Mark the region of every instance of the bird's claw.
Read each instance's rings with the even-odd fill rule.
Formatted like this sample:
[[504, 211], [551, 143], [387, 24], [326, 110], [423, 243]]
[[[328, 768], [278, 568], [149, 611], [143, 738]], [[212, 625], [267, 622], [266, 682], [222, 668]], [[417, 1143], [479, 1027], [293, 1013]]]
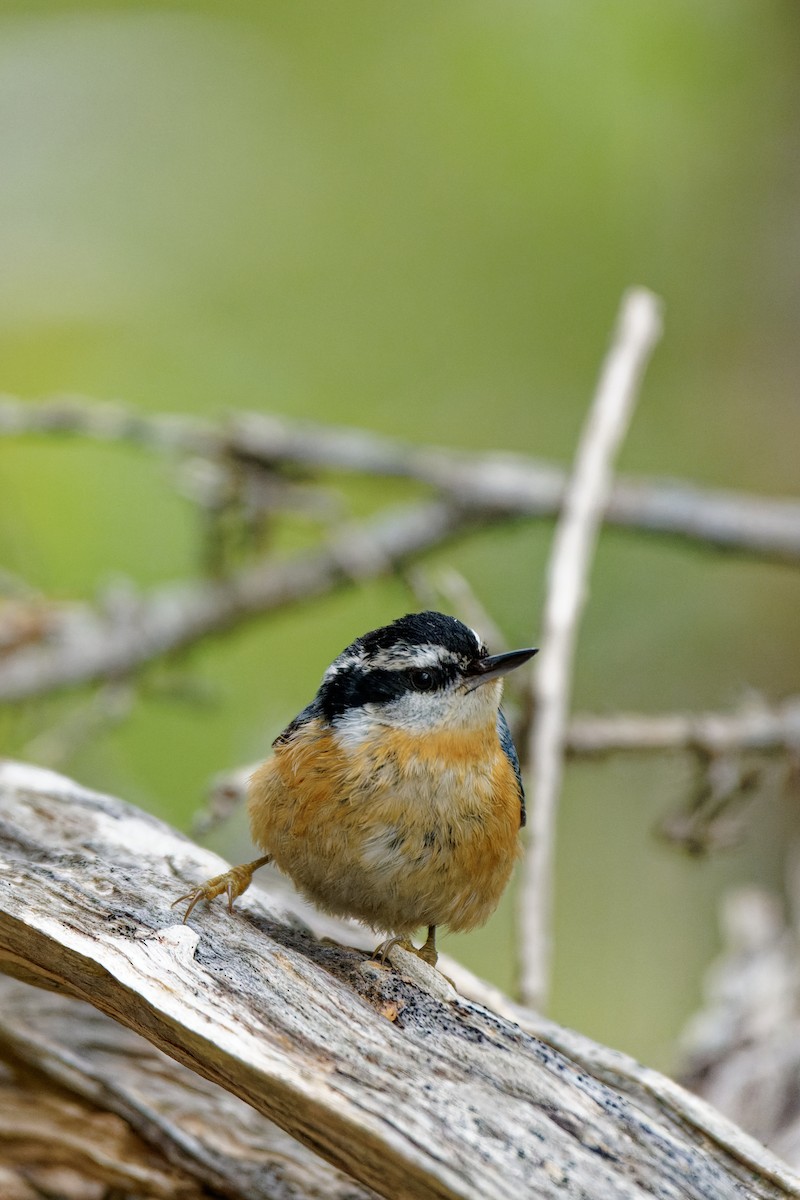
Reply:
[[202, 901], [211, 901], [223, 892], [227, 892], [229, 911], [232, 907], [233, 892], [231, 884], [227, 877], [227, 873], [213, 878], [189, 892], [177, 898], [170, 907], [174, 908], [185, 901], [189, 902], [183, 917], [183, 923], [186, 923], [195, 906]]
[[438, 953], [430, 937], [422, 947], [418, 948], [414, 946], [408, 938], [397, 936], [388, 939], [380, 944], [373, 953], [372, 957], [379, 960], [384, 965], [387, 958], [393, 948], [397, 946], [415, 955], [430, 966], [435, 967], [438, 960]]
[[404, 949], [412, 953], [417, 953], [410, 940], [404, 937], [396, 936], [387, 939], [378, 945], [372, 955], [372, 958], [378, 960], [383, 966], [385, 963], [389, 954], [394, 947], [399, 945]]
[[201, 901], [209, 902], [224, 893], [227, 897], [227, 907], [229, 912], [233, 913], [233, 902], [249, 887], [254, 869], [266, 861], [266, 859], [234, 867], [209, 880], [195, 889], [183, 895], [173, 902], [172, 908], [185, 901], [190, 901], [182, 920], [186, 923], [194, 907]]

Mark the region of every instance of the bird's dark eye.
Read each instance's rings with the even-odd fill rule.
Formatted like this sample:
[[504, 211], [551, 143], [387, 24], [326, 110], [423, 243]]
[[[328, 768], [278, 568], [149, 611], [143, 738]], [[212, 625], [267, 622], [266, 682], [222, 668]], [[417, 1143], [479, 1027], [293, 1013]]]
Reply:
[[433, 690], [436, 682], [435, 677], [432, 671], [424, 669], [415, 669], [410, 672], [410, 680], [414, 690], [422, 692]]

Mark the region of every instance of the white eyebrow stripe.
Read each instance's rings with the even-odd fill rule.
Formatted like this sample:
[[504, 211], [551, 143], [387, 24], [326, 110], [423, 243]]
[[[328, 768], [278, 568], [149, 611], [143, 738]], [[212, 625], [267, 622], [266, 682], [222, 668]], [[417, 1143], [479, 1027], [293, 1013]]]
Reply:
[[400, 643], [391, 647], [376, 652], [370, 656], [365, 664], [366, 669], [404, 670], [412, 666], [417, 667], [439, 666], [445, 663], [456, 663], [460, 660], [458, 655], [437, 644], [414, 644]]
[[361, 653], [356, 653], [345, 656], [343, 654], [333, 661], [324, 673], [323, 679], [329, 680], [342, 671], [361, 663], [363, 659]]

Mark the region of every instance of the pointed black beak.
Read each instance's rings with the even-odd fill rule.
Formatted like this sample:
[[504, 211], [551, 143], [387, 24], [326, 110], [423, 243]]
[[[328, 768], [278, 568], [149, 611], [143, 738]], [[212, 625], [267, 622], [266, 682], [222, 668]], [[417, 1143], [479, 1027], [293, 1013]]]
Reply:
[[475, 660], [465, 671], [468, 683], [468, 690], [472, 690], [480, 685], [507, 674], [530, 660], [537, 652], [537, 648], [526, 648], [483, 658]]

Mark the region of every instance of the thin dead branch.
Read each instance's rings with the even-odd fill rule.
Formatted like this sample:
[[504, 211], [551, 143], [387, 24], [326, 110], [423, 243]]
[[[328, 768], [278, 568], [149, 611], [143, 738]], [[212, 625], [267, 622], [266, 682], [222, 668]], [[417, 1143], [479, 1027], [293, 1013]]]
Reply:
[[[196, 456], [221, 463], [236, 459], [271, 471], [288, 468], [349, 471], [361, 474], [402, 478], [430, 486], [455, 506], [476, 511], [486, 520], [499, 520], [515, 516], [549, 518], [561, 511], [568, 473], [557, 465], [511, 453], [473, 454], [412, 445], [361, 430], [294, 421], [271, 414], [238, 413], [218, 423], [184, 415], [146, 414], [123, 406], [68, 396], [29, 403], [4, 395], [0, 399], [0, 437], [30, 437], [77, 436], [105, 442], [127, 442], [151, 451], [180, 456]], [[685, 481], [659, 481], [621, 476], [612, 488], [603, 520], [611, 525], [680, 538], [703, 545], [789, 563], [800, 562], [800, 500], [760, 497], [728, 490], [703, 488]]]
[[771, 707], [758, 697], [750, 697], [738, 712], [652, 715], [620, 714], [604, 717], [584, 715], [574, 717], [567, 732], [566, 751], [572, 758], [603, 757], [613, 754], [680, 753], [690, 756], [694, 767], [694, 781], [683, 804], [659, 823], [659, 833], [668, 841], [695, 855], [739, 845], [746, 833], [748, 803], [770, 785], [766, 765], [770, 759], [783, 760], [785, 782], [791, 784], [800, 755], [800, 699], [793, 697]]
[[800, 751], [800, 698], [793, 697], [772, 706], [760, 701], [751, 701], [735, 713], [670, 713], [649, 715], [631, 714], [616, 714], [605, 716], [578, 714], [569, 723], [565, 743], [567, 752], [574, 757], [601, 756], [614, 753], [635, 753], [659, 751], [698, 751], [709, 757], [745, 753], [768, 754]]
[[519, 941], [521, 989], [525, 1001], [541, 1011], [546, 1005], [549, 989], [556, 819], [563, 767], [564, 743], [570, 698], [572, 666], [579, 623], [586, 597], [590, 566], [611, 487], [614, 460], [632, 414], [644, 369], [661, 330], [659, 303], [652, 294], [640, 288], [625, 295], [617, 328], [578, 447], [574, 467], [555, 532], [549, 566], [540, 653], [532, 671], [535, 720], [531, 728], [529, 760], [533, 774], [529, 845], [524, 858], [520, 896]]
[[103, 609], [86, 604], [62, 605], [50, 614], [47, 638], [9, 650], [0, 660], [0, 705], [90, 683], [127, 678], [152, 661], [188, 647], [211, 634], [225, 631], [241, 621], [387, 573], [408, 559], [441, 544], [476, 523], [475, 517], [441, 502], [433, 501], [411, 506], [344, 528], [322, 548], [279, 561], [273, 557], [242, 568], [219, 580], [203, 580], [161, 587], [140, 598], [128, 593]]

